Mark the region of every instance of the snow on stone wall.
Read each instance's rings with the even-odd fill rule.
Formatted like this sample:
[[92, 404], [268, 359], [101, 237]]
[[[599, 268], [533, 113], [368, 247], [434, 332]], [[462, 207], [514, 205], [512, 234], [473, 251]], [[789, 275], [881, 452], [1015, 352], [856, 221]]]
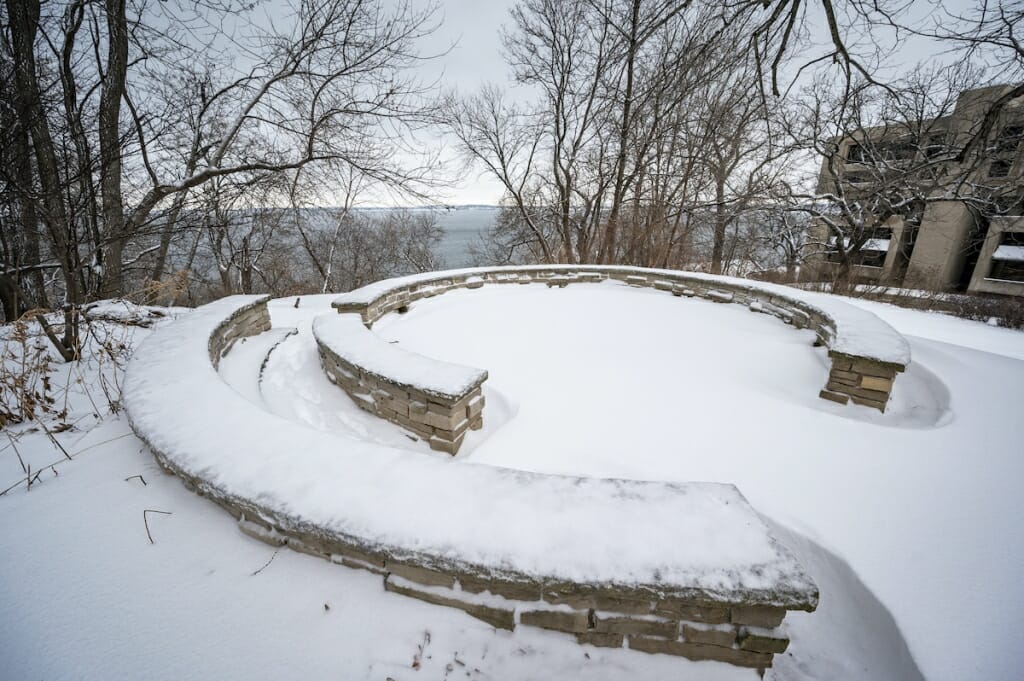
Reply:
[[753, 311], [775, 315], [799, 328], [811, 328], [828, 348], [833, 362], [827, 384], [819, 393], [822, 398], [845, 404], [849, 401], [885, 411], [895, 378], [910, 362], [909, 344], [896, 330], [871, 313], [830, 296], [771, 284], [707, 274], [628, 267], [580, 266], [552, 266], [476, 268], [421, 274], [381, 281], [339, 296], [332, 304], [338, 312], [358, 314], [369, 327], [384, 314], [405, 308], [413, 301], [438, 295], [457, 288], [478, 288], [486, 283], [509, 284], [545, 283], [549, 286], [616, 280], [631, 286], [656, 288], [680, 296], [701, 296], [713, 302], [743, 304]]
[[154, 332], [137, 350], [127, 372], [123, 397], [133, 429], [150, 446], [159, 463], [234, 515], [244, 531], [266, 542], [286, 545], [338, 563], [381, 573], [387, 590], [462, 609], [496, 627], [535, 626], [572, 633], [583, 643], [618, 646], [764, 669], [789, 642], [779, 626], [788, 609], [814, 610], [818, 589], [792, 554], [771, 535], [764, 523], [733, 485], [712, 483], [666, 483], [544, 475], [441, 460], [312, 429], [268, 413], [235, 392], [219, 377], [214, 364], [237, 342], [270, 326], [263, 297], [235, 296], [207, 305]]

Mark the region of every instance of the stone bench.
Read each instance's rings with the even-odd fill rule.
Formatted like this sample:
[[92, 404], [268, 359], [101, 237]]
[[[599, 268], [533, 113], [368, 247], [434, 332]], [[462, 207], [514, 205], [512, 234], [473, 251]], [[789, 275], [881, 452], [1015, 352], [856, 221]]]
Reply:
[[339, 564], [378, 573], [386, 590], [461, 610], [498, 628], [539, 627], [572, 635], [581, 643], [725, 662], [764, 671], [789, 643], [780, 626], [788, 610], [814, 610], [818, 600], [817, 588], [792, 553], [773, 537], [763, 521], [732, 484], [653, 482], [546, 475], [450, 461], [317, 430], [267, 412], [232, 389], [218, 374], [216, 365], [239, 338], [264, 331], [269, 323], [264, 297], [234, 296], [206, 305], [156, 330], [138, 347], [128, 367], [122, 397], [133, 431], [149, 446], [159, 464], [234, 516], [243, 532], [273, 545], [283, 545]]
[[478, 288], [485, 284], [516, 284], [543, 283], [551, 287], [615, 280], [630, 286], [661, 290], [676, 296], [701, 297], [713, 302], [740, 304], [755, 312], [773, 315], [798, 328], [809, 328], [815, 332], [820, 343], [828, 347], [831, 365], [826, 385], [819, 393], [819, 397], [844, 404], [851, 402], [885, 411], [896, 376], [910, 363], [910, 349], [905, 339], [889, 325], [871, 313], [833, 297], [771, 284], [708, 274], [630, 267], [553, 265], [464, 269], [423, 274], [381, 281], [339, 296], [331, 305], [340, 313], [358, 314], [369, 328], [384, 314], [405, 309], [414, 302], [460, 288]]
[[411, 431], [426, 440], [433, 449], [455, 455], [468, 429], [481, 429], [484, 401], [480, 386], [488, 376], [486, 371], [440, 361], [404, 350], [379, 338], [366, 327], [358, 315], [343, 314], [317, 317], [314, 321], [313, 332], [327, 377], [346, 392], [359, 407]]

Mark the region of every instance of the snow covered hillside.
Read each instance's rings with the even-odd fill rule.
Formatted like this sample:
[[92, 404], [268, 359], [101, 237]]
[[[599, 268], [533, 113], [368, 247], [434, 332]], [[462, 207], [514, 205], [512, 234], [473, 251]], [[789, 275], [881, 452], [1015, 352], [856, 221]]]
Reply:
[[[1024, 653], [1017, 644], [1024, 594], [1018, 578], [1024, 555], [1019, 491], [1024, 475], [1019, 389], [1024, 382], [1024, 333], [856, 300], [908, 337], [915, 360], [897, 380], [888, 413], [817, 399], [829, 362], [811, 334], [737, 307], [604, 283], [563, 290], [534, 286], [455, 291], [380, 320], [373, 332], [409, 351], [488, 370], [484, 429], [469, 434], [458, 462], [552, 473], [651, 480], [734, 482], [779, 538], [800, 558], [822, 591], [816, 613], [791, 613], [786, 620], [792, 644], [766, 676], [775, 679], [1014, 679], [1024, 665]], [[0, 679], [268, 678], [437, 679], [638, 678], [755, 679], [756, 673], [716, 663], [578, 645], [570, 636], [523, 628], [503, 633], [463, 614], [384, 592], [379, 577], [257, 542], [241, 534], [230, 517], [165, 474], [104, 398], [119, 387], [121, 369], [94, 344], [82, 365], [61, 365], [52, 381], [74, 427], [52, 435], [27, 423], [9, 426], [0, 439], [0, 500], [0, 576]], [[237, 346], [220, 365], [223, 380], [268, 411], [313, 428], [438, 456], [394, 426], [359, 410], [321, 371], [310, 329], [314, 316], [331, 313], [331, 295], [272, 302], [273, 330]], [[104, 334], [129, 348], [151, 331], [104, 320]]]

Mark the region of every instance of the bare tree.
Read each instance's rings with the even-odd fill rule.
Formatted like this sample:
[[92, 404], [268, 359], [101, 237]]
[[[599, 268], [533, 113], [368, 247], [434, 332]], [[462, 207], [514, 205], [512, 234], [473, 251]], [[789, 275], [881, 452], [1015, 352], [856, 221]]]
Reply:
[[[63, 295], [69, 302], [124, 293], [166, 274], [171, 246], [182, 228], [192, 235], [190, 208], [203, 185], [225, 177], [235, 184], [260, 183], [268, 175], [296, 175], [299, 170], [330, 165], [402, 192], [423, 192], [432, 162], [406, 142], [431, 117], [427, 90], [409, 74], [418, 60], [417, 40], [431, 31], [434, 6], [400, 2], [383, 5], [377, 0], [296, 0], [285, 15], [266, 22], [256, 7], [245, 3], [134, 2], [123, 0], [53, 2], [41, 11], [39, 0], [9, 0], [5, 5], [0, 44], [8, 119], [15, 124], [4, 136], [22, 151], [5, 157], [3, 175], [12, 204], [6, 214], [18, 219], [21, 263], [3, 268], [43, 267], [47, 252], [60, 268]], [[46, 226], [47, 247], [26, 261], [25, 243], [30, 247], [36, 219]]]
[[835, 279], [837, 287], [846, 287], [853, 279], [853, 267], [861, 261], [865, 246], [891, 231], [892, 220], [903, 221], [907, 248], [913, 243], [913, 236], [928, 205], [939, 201], [964, 200], [978, 204], [990, 201], [998, 186], [987, 187], [977, 172], [976, 162], [960, 162], [956, 136], [947, 124], [960, 92], [976, 84], [977, 72], [962, 64], [949, 67], [919, 67], [902, 81], [883, 91], [866, 83], [841, 86], [825, 97], [826, 87], [820, 83], [804, 108], [805, 145], [822, 159], [821, 182], [811, 191], [793, 191], [794, 208], [813, 216], [826, 235], [814, 245], [836, 263]]

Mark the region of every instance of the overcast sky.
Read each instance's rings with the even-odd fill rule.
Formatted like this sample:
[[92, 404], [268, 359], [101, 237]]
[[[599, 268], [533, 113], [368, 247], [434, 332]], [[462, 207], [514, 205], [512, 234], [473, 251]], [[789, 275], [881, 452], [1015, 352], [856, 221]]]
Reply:
[[[424, 67], [425, 78], [438, 80], [443, 89], [456, 89], [463, 94], [473, 93], [482, 85], [489, 82], [510, 87], [507, 67], [503, 59], [499, 34], [501, 26], [508, 23], [509, 11], [515, 0], [441, 0], [438, 18], [440, 25], [436, 32], [424, 45], [424, 54], [440, 53], [454, 43], [452, 49]], [[498, 204], [504, 191], [498, 182], [476, 170], [460, 173], [460, 177], [440, 199], [448, 204]], [[462, 165], [455, 163], [457, 170]]]
[[[443, 90], [455, 89], [464, 94], [470, 94], [489, 81], [510, 89], [509, 72], [502, 55], [500, 28], [509, 23], [509, 11], [516, 0], [439, 0], [438, 27], [436, 32], [422, 43], [422, 54], [440, 54], [453, 44], [451, 50], [421, 67], [423, 78], [429, 81], [437, 80]], [[469, 172], [462, 172], [437, 201], [451, 204], [496, 204], [504, 192], [496, 181], [476, 169]], [[924, 39], [914, 39], [897, 44], [894, 33], [876, 33], [874, 37], [889, 55], [889, 67], [884, 75], [892, 78], [919, 61], [930, 59], [943, 59], [942, 49]], [[919, 29], [930, 28], [938, 14], [936, 10], [937, 3], [930, 0], [915, 0], [901, 17], [902, 22]], [[818, 3], [807, 3], [810, 8], [807, 18], [812, 35], [819, 42], [829, 40]], [[976, 3], [972, 0], [943, 0], [942, 5], [955, 13], [964, 13]], [[855, 45], [864, 36], [847, 35]], [[807, 50], [807, 54], [819, 54], [814, 50]], [[449, 148], [449, 159], [455, 151]], [[390, 202], [382, 197], [381, 203]]]

